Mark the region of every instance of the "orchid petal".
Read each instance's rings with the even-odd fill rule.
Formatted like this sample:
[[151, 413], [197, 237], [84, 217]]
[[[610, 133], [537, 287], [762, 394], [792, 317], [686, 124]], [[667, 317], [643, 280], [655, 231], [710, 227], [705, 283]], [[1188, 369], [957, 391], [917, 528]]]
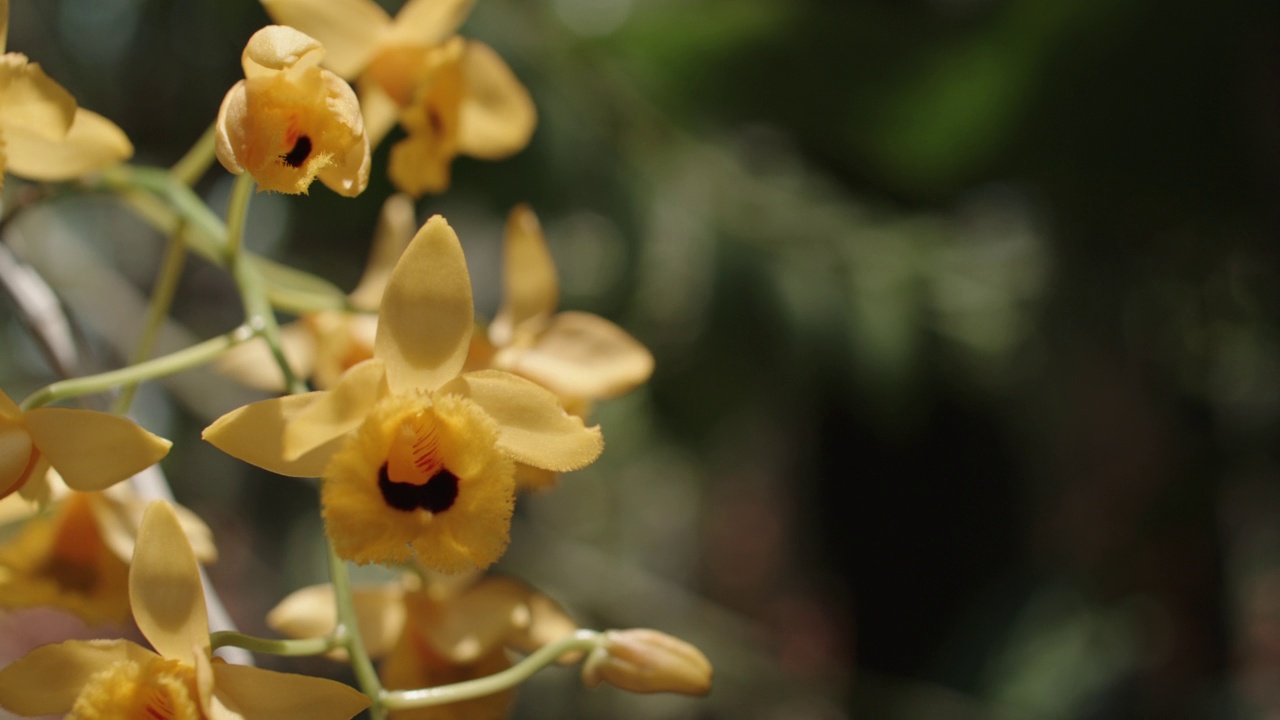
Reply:
[[6, 393], [0, 389], [0, 418], [7, 418], [16, 420], [20, 419], [22, 415], [22, 411], [19, 405]]
[[148, 432], [129, 419], [102, 412], [75, 409], [46, 407], [28, 411], [24, 417], [34, 445], [71, 488], [82, 491], [99, 490], [125, 479], [157, 462], [167, 454], [172, 443]]
[[270, 25], [260, 29], [251, 36], [242, 54], [242, 64], [246, 79], [268, 75], [282, 70], [301, 69], [318, 65], [325, 54], [325, 46], [309, 35], [286, 25]]
[[140, 524], [129, 576], [129, 596], [135, 620], [140, 631], [162, 656], [194, 667], [196, 654], [207, 653], [209, 646], [209, 627], [202, 583], [196, 558], [173, 509], [166, 501], [156, 500], [147, 507]]
[[398, 394], [413, 389], [435, 389], [457, 375], [465, 361], [473, 330], [474, 314], [470, 280], [464, 255], [457, 236], [444, 218], [437, 215], [427, 221], [412, 240], [392, 272], [383, 297], [375, 342], [375, 355], [386, 363], [388, 381], [392, 390]]
[[359, 83], [359, 97], [367, 135], [371, 148], [377, 147], [386, 136], [399, 122], [400, 107], [391, 96], [374, 83]]
[[[149, 502], [140, 495], [128, 484], [121, 483], [95, 494], [89, 495], [90, 507], [103, 540], [113, 554], [128, 564], [134, 551], [138, 529]], [[216, 560], [217, 553], [210, 528], [192, 511], [180, 505], [174, 504], [173, 509], [197, 559], [201, 562], [208, 563]]]
[[537, 117], [535, 105], [527, 90], [500, 56], [488, 46], [480, 42], [469, 41], [463, 59], [464, 88], [460, 110], [457, 142], [459, 153], [486, 160], [502, 159], [516, 153], [527, 145], [536, 127]]
[[440, 44], [456, 32], [469, 14], [476, 0], [409, 0], [398, 11], [385, 41], [385, 45], [408, 45], [431, 46]]
[[647, 380], [653, 372], [654, 360], [650, 351], [616, 324], [593, 314], [578, 312], [562, 312], [553, 317], [551, 322], [530, 348], [513, 348], [511, 352], [498, 354], [495, 365], [533, 380], [564, 397], [594, 398], [601, 399], [615, 397], [630, 391]]
[[[284, 376], [266, 341], [260, 338], [237, 345], [228, 350], [216, 363], [217, 370], [252, 388], [272, 392], [283, 392], [287, 387]], [[290, 368], [301, 377], [311, 375], [316, 349], [316, 339], [308, 327], [300, 322], [292, 322], [279, 326], [281, 348]]]
[[23, 426], [0, 416], [0, 497], [4, 497], [17, 489], [26, 477], [33, 450], [30, 436]]
[[348, 144], [344, 153], [330, 164], [321, 169], [317, 176], [327, 187], [343, 196], [354, 197], [363, 192], [367, 186], [371, 167], [370, 143], [366, 132], [358, 98], [350, 85], [335, 74], [322, 71], [321, 76], [327, 95], [325, 106], [332, 115], [332, 121], [346, 128], [358, 141]]
[[224, 96], [215, 121], [215, 155], [228, 172], [238, 175], [244, 173], [244, 168], [238, 157], [238, 149], [245, 146], [245, 130], [249, 116], [246, 84], [245, 80], [239, 80]]
[[394, 193], [386, 199], [380, 212], [369, 257], [359, 283], [349, 296], [350, 304], [357, 309], [372, 311], [378, 308], [391, 273], [395, 265], [414, 235], [416, 220], [416, 212], [412, 198], [402, 193]]
[[490, 576], [469, 589], [431, 622], [422, 623], [422, 632], [430, 641], [431, 648], [456, 665], [471, 663], [502, 645], [508, 637], [529, 626], [531, 618], [527, 602], [533, 591], [529, 587], [513, 579], [494, 576]]
[[352, 79], [365, 67], [376, 50], [379, 39], [391, 26], [391, 18], [381, 7], [371, 0], [262, 0], [262, 5], [275, 22], [292, 27], [318, 40], [325, 48], [324, 66], [346, 79]]
[[134, 643], [124, 640], [72, 640], [37, 647], [20, 659], [0, 669], [0, 707], [23, 716], [36, 716], [69, 712], [84, 686], [94, 674], [121, 660], [144, 661], [155, 654]]
[[473, 400], [498, 422], [499, 430], [497, 446], [519, 462], [543, 469], [564, 472], [581, 468], [595, 460], [604, 448], [599, 426], [585, 427], [581, 418], [566, 413], [556, 395], [535, 383], [506, 372], [491, 370], [482, 370], [464, 374], [440, 388], [440, 392], [462, 395]]
[[33, 130], [25, 126], [5, 128], [8, 170], [17, 176], [40, 181], [56, 181], [72, 179], [96, 171], [125, 160], [132, 156], [134, 149], [124, 132], [115, 124], [99, 114], [80, 108], [75, 113], [73, 123], [65, 136], [60, 138], [49, 138], [45, 132]]
[[24, 55], [17, 53], [7, 53], [0, 57], [0, 124], [7, 133], [13, 129], [20, 127], [48, 139], [56, 139], [65, 135], [72, 125], [76, 109], [76, 102], [69, 92], [46, 75], [37, 63], [31, 63]]
[[7, 40], [9, 21], [9, 0], [0, 0], [0, 52], [3, 52], [7, 46]]
[[280, 475], [299, 477], [320, 477], [330, 457], [337, 449], [340, 442], [336, 439], [292, 460], [284, 460], [285, 428], [292, 418], [322, 396], [327, 391], [317, 391], [256, 402], [236, 409], [222, 416], [203, 431], [202, 437], [219, 449], [239, 459]]
[[215, 698], [247, 720], [347, 720], [371, 705], [369, 697], [347, 685], [331, 680], [304, 675], [271, 671], [255, 667], [225, 663], [217, 663], [213, 665]]
[[315, 449], [353, 430], [361, 424], [374, 405], [389, 392], [386, 383], [386, 371], [380, 360], [370, 359], [354, 366], [341, 376], [338, 382], [331, 390], [317, 394], [314, 400], [296, 413], [285, 427], [283, 447], [285, 461], [294, 461]]
[[503, 303], [489, 329], [490, 339], [499, 347], [511, 344], [523, 323], [532, 320], [545, 320], [554, 313], [558, 303], [558, 282], [556, 268], [537, 217], [527, 205], [521, 203], [510, 211], [504, 233], [503, 270]]
[[[353, 588], [352, 595], [357, 627], [369, 657], [378, 658], [389, 652], [403, 632], [406, 616], [404, 601], [405, 589], [403, 581], [384, 583]], [[271, 610], [267, 617], [268, 626], [288, 636], [298, 638], [323, 637], [334, 630], [336, 619], [336, 601], [332, 584], [321, 584], [302, 588], [292, 593]]]

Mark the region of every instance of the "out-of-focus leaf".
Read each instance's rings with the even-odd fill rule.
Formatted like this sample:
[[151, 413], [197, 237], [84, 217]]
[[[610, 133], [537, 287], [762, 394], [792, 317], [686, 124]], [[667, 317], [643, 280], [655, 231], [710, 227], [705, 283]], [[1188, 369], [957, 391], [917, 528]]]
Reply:
[[345, 310], [348, 306], [345, 293], [335, 285], [313, 274], [258, 256], [245, 255], [247, 259], [254, 263], [266, 282], [269, 298], [275, 307], [288, 312], [303, 313], [324, 310]]

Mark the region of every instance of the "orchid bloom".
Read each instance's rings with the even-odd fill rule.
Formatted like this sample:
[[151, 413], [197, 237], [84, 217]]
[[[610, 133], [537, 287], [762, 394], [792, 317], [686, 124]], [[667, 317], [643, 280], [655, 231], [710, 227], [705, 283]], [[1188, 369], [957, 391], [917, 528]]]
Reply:
[[104, 489], [156, 463], [168, 453], [171, 443], [146, 431], [129, 419], [103, 412], [55, 407], [45, 407], [24, 411], [4, 392], [0, 390], [0, 499], [18, 490], [27, 498], [47, 498], [49, 492], [44, 473], [50, 466], [60, 474], [70, 488], [81, 491], [92, 491]]
[[288, 26], [267, 26], [253, 34], [241, 55], [245, 78], [235, 84], [223, 99], [216, 122], [215, 151], [225, 169], [235, 174], [251, 173], [261, 189], [294, 194], [305, 193], [316, 177], [333, 191], [348, 197], [359, 195], [367, 186], [370, 164], [370, 148], [356, 95], [349, 85], [335, 74], [318, 66], [326, 51], [319, 41]]
[[[16, 534], [0, 545], [0, 608], [11, 609], [48, 606], [66, 609], [91, 624], [124, 622], [129, 616], [128, 595], [128, 563], [133, 553], [138, 529], [147, 502], [127, 483], [119, 483], [99, 492], [72, 492], [55, 477], [53, 483], [56, 489], [52, 514], [27, 517]], [[199, 561], [207, 563], [217, 559], [210, 529], [197, 515], [179, 505], [173, 507]], [[17, 494], [0, 501], [0, 506], [21, 500]]]
[[515, 462], [557, 473], [577, 469], [594, 461], [604, 447], [599, 427], [586, 427], [581, 418], [567, 414], [553, 393], [526, 379], [497, 370], [462, 372], [475, 323], [470, 280], [459, 240], [443, 217], [433, 216], [417, 233], [391, 272], [380, 307], [372, 357], [346, 371], [332, 389], [270, 399], [232, 410], [205, 429], [204, 438], [227, 453], [270, 471], [289, 476], [322, 477], [321, 498], [328, 533], [339, 556], [358, 563], [403, 562], [415, 555], [426, 566], [447, 573], [489, 566], [506, 550], [513, 507]]
[[[348, 303], [356, 312], [322, 311], [308, 314], [280, 327], [283, 352], [292, 370], [300, 377], [309, 378], [317, 389], [329, 389], [344, 372], [360, 362], [372, 358], [377, 319], [375, 315], [392, 268], [416, 231], [415, 211], [411, 197], [398, 193], [390, 196], [383, 204], [367, 264], [358, 285], [347, 297]], [[235, 346], [217, 362], [218, 370], [253, 388], [281, 393], [286, 387], [284, 378], [265, 341], [259, 340]]]
[[349, 718], [370, 705], [369, 698], [347, 685], [319, 678], [277, 672], [215, 660], [211, 653], [206, 606], [196, 558], [170, 505], [156, 500], [145, 510], [129, 575], [129, 592], [135, 622], [155, 651], [126, 640], [73, 640], [41, 646], [0, 671], [0, 706], [24, 716], [69, 712], [76, 717], [177, 717], [215, 720], [285, 718]]
[[261, 0], [266, 10], [276, 21], [294, 26], [321, 40], [331, 51], [324, 64], [345, 79], [358, 79], [357, 85], [371, 141], [375, 146], [399, 121], [408, 135], [391, 149], [389, 175], [398, 189], [415, 196], [448, 188], [451, 162], [459, 154], [487, 160], [503, 159], [526, 147], [536, 125], [536, 111], [530, 95], [500, 56], [485, 44], [455, 36], [475, 0], [408, 0], [393, 19], [373, 0]]
[[[411, 689], [452, 683], [498, 673], [511, 665], [507, 649], [528, 653], [573, 632], [577, 626], [554, 600], [513, 578], [475, 573], [446, 577], [431, 577], [424, 583], [415, 574], [407, 573], [400, 579], [354, 589], [353, 598], [359, 631], [372, 658], [381, 660], [379, 676], [387, 689]], [[301, 589], [289, 595], [268, 614], [267, 623], [281, 633], [296, 638], [322, 637], [334, 631], [336, 613], [333, 586], [326, 583]], [[510, 690], [470, 700], [436, 707], [393, 712], [396, 719], [504, 717], [514, 693]]]
[[9, 13], [8, 2], [4, 0], [0, 6], [0, 79], [0, 171], [39, 181], [56, 181], [72, 179], [126, 159], [133, 154], [133, 146], [119, 127], [100, 115], [78, 107], [70, 93], [46, 75], [37, 63], [32, 63], [21, 53], [6, 52]]

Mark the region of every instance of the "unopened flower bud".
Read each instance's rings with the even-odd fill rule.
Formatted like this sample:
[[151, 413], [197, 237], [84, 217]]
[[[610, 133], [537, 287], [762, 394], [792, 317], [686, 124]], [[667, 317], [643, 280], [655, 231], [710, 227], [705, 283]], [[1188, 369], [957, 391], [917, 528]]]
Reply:
[[602, 682], [607, 682], [625, 690], [642, 693], [669, 692], [703, 696], [711, 689], [712, 667], [705, 655], [694, 646], [682, 640], [652, 629], [608, 630], [602, 645], [591, 652], [583, 667], [582, 678], [586, 686], [597, 687]]

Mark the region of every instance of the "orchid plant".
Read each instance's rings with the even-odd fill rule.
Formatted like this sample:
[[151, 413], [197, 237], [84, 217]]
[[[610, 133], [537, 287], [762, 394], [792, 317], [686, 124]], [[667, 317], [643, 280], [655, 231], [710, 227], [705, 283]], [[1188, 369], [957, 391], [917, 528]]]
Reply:
[[[595, 631], [582, 627], [553, 599], [519, 580], [488, 572], [509, 546], [512, 512], [523, 491], [554, 489], [558, 476], [590, 465], [604, 450], [604, 429], [591, 422], [593, 405], [641, 386], [653, 371], [653, 356], [624, 329], [594, 314], [560, 309], [556, 270], [537, 219], [526, 204], [512, 209], [505, 232], [502, 305], [491, 323], [476, 318], [464, 246], [444, 216], [417, 223], [417, 198], [447, 190], [454, 156], [499, 160], [524, 148], [537, 123], [533, 99], [507, 65], [488, 45], [456, 35], [472, 0], [408, 0], [393, 18], [371, 0], [261, 0], [276, 22], [250, 36], [240, 58], [245, 77], [227, 91], [208, 133], [171, 169], [129, 164], [132, 146], [118, 126], [87, 110], [24, 55], [0, 56], [0, 168], [15, 177], [72, 192], [106, 192], [170, 238], [174, 261], [162, 264], [137, 361], [102, 374], [67, 377], [17, 401], [0, 389], [0, 521], [13, 529], [0, 544], [0, 614], [47, 608], [76, 617], [80, 626], [134, 627], [150, 647], [125, 639], [73, 639], [40, 645], [0, 668], [0, 708], [23, 716], [66, 712], [72, 717], [240, 718], [315, 717], [502, 717], [518, 685], [548, 663], [582, 663], [585, 684], [609, 683], [629, 691], [703, 694], [710, 690], [711, 665], [698, 648], [654, 629]], [[143, 492], [134, 477], [162, 460], [172, 446], [127, 416], [134, 387], [204, 364], [275, 396], [228, 410], [204, 430], [203, 439], [233, 457], [279, 475], [314, 479], [322, 508], [330, 581], [284, 597], [266, 620], [284, 637], [258, 637], [210, 626], [201, 563], [216, 559], [215, 539], [205, 522], [166, 493]], [[386, 199], [368, 268], [352, 293], [314, 291], [333, 286], [253, 253], [243, 245], [248, 206], [255, 190], [305, 195], [315, 179], [340, 196], [358, 196], [369, 187], [372, 151], [398, 122], [407, 135], [391, 149], [387, 171], [397, 192]], [[166, 355], [150, 357], [155, 327], [165, 319], [186, 250], [202, 255], [233, 277], [245, 311], [241, 326]], [[350, 665], [354, 685], [224, 660], [221, 648], [291, 657], [319, 654]], [[191, 188], [216, 160], [236, 177], [225, 217], [218, 216]], [[381, 585], [355, 586], [348, 575], [351, 563], [384, 566], [398, 579]], [[75, 398], [119, 390], [112, 412], [56, 405]], [[0, 46], [8, 36], [8, 3], [0, 0]], [[30, 204], [5, 209], [6, 222]], [[280, 324], [278, 311], [298, 319]]]

